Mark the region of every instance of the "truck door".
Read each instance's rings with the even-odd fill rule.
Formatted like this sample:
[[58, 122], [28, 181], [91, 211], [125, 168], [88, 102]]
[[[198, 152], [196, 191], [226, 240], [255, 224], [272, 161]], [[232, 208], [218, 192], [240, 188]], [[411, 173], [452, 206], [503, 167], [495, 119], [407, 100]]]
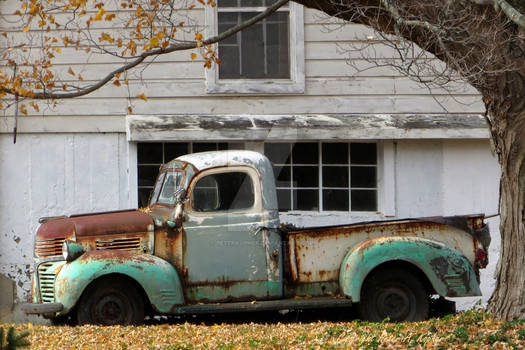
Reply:
[[185, 207], [184, 238], [184, 264], [186, 284], [186, 297], [188, 302], [205, 301], [220, 301], [250, 299], [264, 299], [280, 297], [282, 293], [282, 277], [280, 264], [276, 264], [275, 255], [280, 255], [280, 241], [276, 243], [276, 232], [267, 230], [264, 226], [262, 205], [260, 176], [253, 168], [244, 166], [211, 169], [203, 172], [193, 180], [189, 190], [189, 200]]

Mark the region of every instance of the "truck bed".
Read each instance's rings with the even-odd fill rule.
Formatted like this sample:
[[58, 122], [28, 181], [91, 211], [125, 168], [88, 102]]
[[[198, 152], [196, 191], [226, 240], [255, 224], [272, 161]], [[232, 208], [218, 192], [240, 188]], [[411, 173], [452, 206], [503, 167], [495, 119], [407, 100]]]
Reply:
[[487, 241], [488, 231], [473, 228], [479, 222], [483, 223], [483, 214], [446, 217], [412, 218], [397, 220], [364, 222], [345, 225], [322, 227], [297, 228], [283, 227], [285, 268], [288, 279], [292, 284], [330, 282], [337, 282], [339, 278], [339, 270], [345, 255], [360, 243], [370, 239], [395, 236], [412, 237], [419, 237], [438, 242], [458, 251], [465, 255], [470, 262], [474, 263], [478, 241]]

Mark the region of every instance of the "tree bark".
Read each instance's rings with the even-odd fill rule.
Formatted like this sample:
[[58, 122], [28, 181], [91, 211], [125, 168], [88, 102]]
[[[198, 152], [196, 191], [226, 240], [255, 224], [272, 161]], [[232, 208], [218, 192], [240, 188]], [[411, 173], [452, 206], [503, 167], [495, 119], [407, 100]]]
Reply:
[[497, 102], [487, 105], [489, 113], [493, 116], [491, 126], [492, 138], [501, 168], [500, 193], [500, 225], [501, 245], [496, 275], [496, 288], [489, 302], [488, 311], [503, 319], [525, 319], [525, 183], [525, 111], [523, 91], [525, 91], [525, 76], [517, 73], [512, 75], [507, 75], [501, 79], [501, 95]]

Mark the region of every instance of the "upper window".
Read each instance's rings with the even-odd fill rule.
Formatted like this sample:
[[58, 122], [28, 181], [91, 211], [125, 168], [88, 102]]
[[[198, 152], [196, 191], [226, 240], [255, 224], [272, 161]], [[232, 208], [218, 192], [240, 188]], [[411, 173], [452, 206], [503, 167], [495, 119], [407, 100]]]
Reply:
[[305, 142], [303, 143], [265, 143], [265, 154], [272, 162], [275, 176], [279, 209], [280, 211], [297, 210], [322, 211], [377, 211], [377, 148], [375, 143], [327, 143]]
[[[212, 93], [304, 93], [304, 54], [303, 31], [303, 7], [294, 3], [289, 3], [278, 10], [272, 15], [253, 25], [218, 43], [218, 52], [221, 63], [207, 71], [207, 92]], [[265, 10], [275, 0], [219, 0], [216, 8], [207, 8], [207, 21], [211, 36], [220, 33], [252, 17]]]

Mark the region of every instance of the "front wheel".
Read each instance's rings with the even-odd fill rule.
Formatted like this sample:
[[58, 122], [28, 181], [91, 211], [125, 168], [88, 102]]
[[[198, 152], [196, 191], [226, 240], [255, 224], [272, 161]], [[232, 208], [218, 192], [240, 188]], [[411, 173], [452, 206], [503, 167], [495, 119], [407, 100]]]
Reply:
[[429, 306], [428, 296], [422, 283], [410, 272], [399, 269], [383, 269], [375, 272], [366, 278], [361, 290], [361, 299], [359, 305], [359, 311], [362, 318], [374, 322], [379, 322], [387, 318], [391, 321], [399, 322], [410, 321], [419, 321], [427, 319]]
[[115, 277], [113, 278], [106, 278], [93, 282], [82, 296], [79, 302], [77, 313], [77, 320], [79, 325], [88, 324], [111, 325], [136, 325], [142, 323], [144, 319], [144, 304], [142, 299], [134, 286], [122, 278]]

